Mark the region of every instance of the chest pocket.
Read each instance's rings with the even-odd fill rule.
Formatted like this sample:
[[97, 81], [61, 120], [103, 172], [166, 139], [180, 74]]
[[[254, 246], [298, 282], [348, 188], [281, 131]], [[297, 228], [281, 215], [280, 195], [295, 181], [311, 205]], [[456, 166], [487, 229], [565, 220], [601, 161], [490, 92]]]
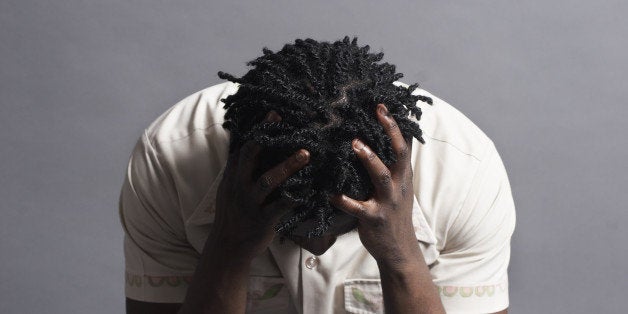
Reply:
[[254, 276], [249, 276], [249, 286], [247, 294], [246, 313], [255, 314], [270, 314], [285, 313], [290, 305], [290, 296], [284, 278], [280, 277]]
[[349, 279], [344, 281], [344, 293], [345, 309], [347, 313], [366, 314], [384, 313], [384, 308], [383, 295], [381, 285], [381, 281], [378, 279]]

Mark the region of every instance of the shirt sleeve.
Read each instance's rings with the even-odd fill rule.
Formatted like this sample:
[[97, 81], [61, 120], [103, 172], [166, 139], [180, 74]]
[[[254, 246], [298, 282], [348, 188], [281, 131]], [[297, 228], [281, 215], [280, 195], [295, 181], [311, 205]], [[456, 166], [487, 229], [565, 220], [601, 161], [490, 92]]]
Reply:
[[507, 308], [509, 303], [507, 270], [510, 258], [510, 243], [515, 225], [515, 209], [509, 182], [503, 163], [491, 140], [487, 152], [480, 162], [462, 206], [447, 231], [447, 241], [436, 262], [430, 269], [447, 313], [494, 313]]
[[175, 186], [167, 165], [161, 159], [159, 154], [151, 144], [150, 140], [145, 132], [136, 145], [130, 158], [119, 201], [120, 220], [124, 229], [125, 277], [125, 296], [131, 299], [148, 302], [175, 303], [183, 302], [199, 256], [186, 239]]

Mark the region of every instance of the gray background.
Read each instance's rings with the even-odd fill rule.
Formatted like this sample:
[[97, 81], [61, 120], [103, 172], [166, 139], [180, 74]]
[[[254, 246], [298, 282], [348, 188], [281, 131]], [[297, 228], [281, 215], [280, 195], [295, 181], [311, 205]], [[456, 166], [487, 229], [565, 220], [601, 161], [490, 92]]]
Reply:
[[408, 83], [419, 81], [423, 87], [460, 109], [494, 140], [508, 171], [517, 208], [517, 220], [510, 270], [511, 313], [617, 313], [626, 311], [628, 240], [626, 143], [628, 48], [628, 2], [624, 1], [350, 1], [261, 1], [221, 3], [202, 1], [0, 1], [0, 155], [1, 199], [0, 242], [0, 313], [119, 313], [123, 311], [123, 266], [122, 233], [117, 214], [117, 199], [129, 154], [142, 129], [171, 105], [191, 93], [220, 81], [215, 74], [220, 69], [239, 75], [247, 71], [244, 63], [260, 54], [264, 45], [274, 50], [297, 38], [338, 39], [346, 34], [359, 36], [360, 42], [385, 52], [385, 60], [397, 65]]

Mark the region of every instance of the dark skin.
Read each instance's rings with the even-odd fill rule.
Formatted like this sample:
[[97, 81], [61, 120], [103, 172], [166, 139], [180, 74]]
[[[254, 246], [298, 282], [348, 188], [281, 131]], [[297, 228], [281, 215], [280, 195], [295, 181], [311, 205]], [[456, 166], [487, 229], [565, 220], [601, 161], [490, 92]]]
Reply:
[[[445, 312], [415, 236], [411, 218], [413, 198], [411, 161], [412, 141], [406, 143], [393, 118], [388, 113], [383, 104], [378, 104], [376, 116], [390, 138], [397, 160], [390, 168], [386, 167], [373, 151], [356, 138], [352, 143], [355, 153], [368, 171], [375, 189], [374, 196], [362, 202], [343, 195], [333, 195], [330, 199], [331, 204], [346, 214], [339, 217], [321, 238], [308, 239], [303, 235], [311, 222], [305, 221], [290, 239], [303, 248], [317, 255], [322, 254], [332, 246], [338, 236], [351, 230], [356, 226], [362, 244], [375, 259], [379, 268], [386, 313], [441, 313]], [[262, 146], [250, 140], [229, 156], [223, 179], [218, 189], [215, 220], [185, 299], [178, 313], [244, 313], [251, 260], [266, 250], [275, 237], [274, 227], [295, 205], [281, 198], [262, 206], [266, 198], [276, 187], [309, 162], [309, 152], [302, 149], [255, 180], [250, 179]], [[127, 313], [175, 313], [178, 304], [148, 303], [127, 299]], [[281, 117], [271, 111], [265, 121], [280, 121]], [[506, 309], [498, 313], [508, 313]]]

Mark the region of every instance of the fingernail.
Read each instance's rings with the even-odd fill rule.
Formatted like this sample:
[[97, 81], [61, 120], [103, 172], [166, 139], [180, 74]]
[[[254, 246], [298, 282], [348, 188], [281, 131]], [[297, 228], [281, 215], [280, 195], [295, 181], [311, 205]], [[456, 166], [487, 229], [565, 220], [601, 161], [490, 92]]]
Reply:
[[388, 111], [385, 105], [381, 104], [380, 108], [379, 106], [379, 111], [382, 115], [387, 116], [388, 116]]
[[301, 150], [297, 153], [296, 157], [297, 161], [302, 162], [306, 161], [309, 155], [307, 151]]
[[281, 120], [281, 119], [277, 113], [273, 111], [271, 111], [266, 115], [265, 120], [268, 121], [273, 122], [277, 122]]
[[354, 139], [353, 144], [353, 148], [357, 151], [362, 150], [362, 149], [364, 146], [364, 144], [358, 139]]

